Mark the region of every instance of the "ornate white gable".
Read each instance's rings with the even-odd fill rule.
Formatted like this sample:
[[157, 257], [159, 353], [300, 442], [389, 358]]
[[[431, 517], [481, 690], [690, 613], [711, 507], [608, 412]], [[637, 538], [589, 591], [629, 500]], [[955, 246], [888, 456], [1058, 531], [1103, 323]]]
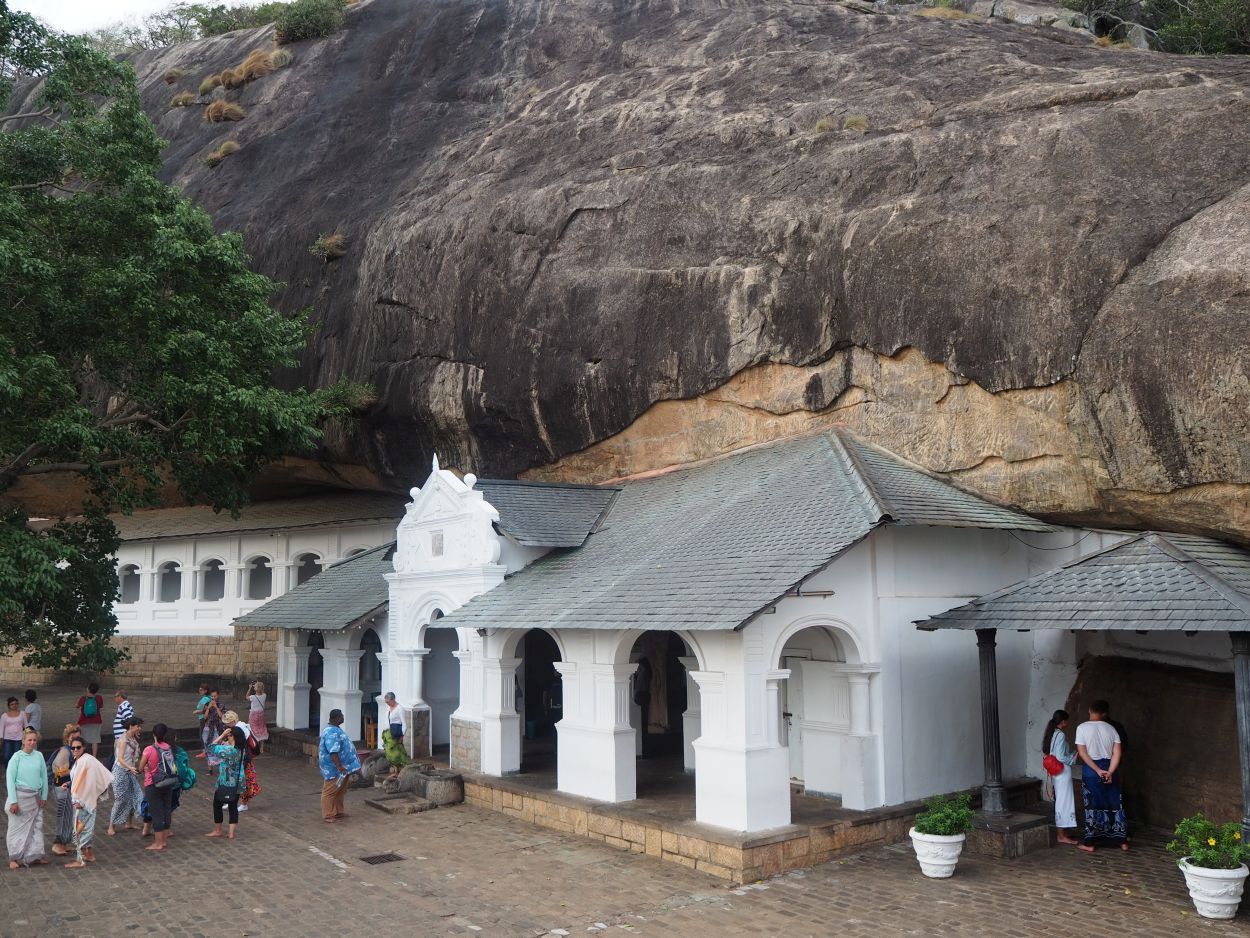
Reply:
[[410, 491], [412, 499], [397, 530], [397, 546], [393, 561], [395, 571], [400, 574], [460, 570], [498, 563], [500, 555], [500, 541], [493, 525], [500, 519], [497, 510], [485, 500], [482, 493], [474, 489], [476, 477], [468, 473], [462, 481], [449, 471], [441, 469], [435, 456], [432, 471], [424, 486]]

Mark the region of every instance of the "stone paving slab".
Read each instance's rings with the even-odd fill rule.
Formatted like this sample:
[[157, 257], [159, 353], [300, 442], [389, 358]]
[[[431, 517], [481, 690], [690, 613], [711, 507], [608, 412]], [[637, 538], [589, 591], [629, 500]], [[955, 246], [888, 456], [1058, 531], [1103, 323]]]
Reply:
[[[1059, 848], [1008, 861], [965, 856], [951, 881], [929, 881], [920, 875], [908, 845], [878, 848], [832, 863], [735, 889], [710, 876], [465, 805], [396, 817], [366, 808], [362, 791], [348, 793], [349, 818], [336, 826], [320, 822], [318, 808], [320, 781], [314, 768], [299, 760], [264, 757], [257, 764], [263, 790], [233, 843], [204, 839], [212, 823], [207, 783], [196, 786], [175, 815], [175, 834], [164, 854], [148, 853], [135, 833], [108, 838], [99, 827], [98, 863], [83, 872], [54, 867], [0, 873], [0, 937], [111, 936], [141, 932], [181, 936], [309, 936], [355, 934], [537, 936], [602, 934], [753, 936], [904, 935], [1085, 936], [1100, 932], [1137, 936], [1250, 935], [1250, 915], [1224, 925], [1202, 921], [1193, 913], [1180, 874], [1157, 840], [1134, 841], [1134, 852], [1107, 851], [1090, 856]], [[359, 858], [389, 851], [405, 857], [400, 861], [371, 867]]]

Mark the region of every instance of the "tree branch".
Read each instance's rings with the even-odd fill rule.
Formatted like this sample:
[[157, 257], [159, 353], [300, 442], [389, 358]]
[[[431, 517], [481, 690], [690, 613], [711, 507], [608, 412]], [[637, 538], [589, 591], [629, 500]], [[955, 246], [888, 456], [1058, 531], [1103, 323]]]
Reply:
[[101, 461], [93, 465], [85, 462], [74, 462], [44, 463], [21, 470], [17, 475], [31, 475], [55, 472], [86, 472], [94, 468], [105, 469], [117, 468], [128, 464], [134, 461], [129, 459], [115, 459]]
[[45, 108], [38, 111], [24, 112], [12, 115], [0, 117], [0, 124], [15, 120], [34, 117], [51, 117], [53, 113], [52, 108]]

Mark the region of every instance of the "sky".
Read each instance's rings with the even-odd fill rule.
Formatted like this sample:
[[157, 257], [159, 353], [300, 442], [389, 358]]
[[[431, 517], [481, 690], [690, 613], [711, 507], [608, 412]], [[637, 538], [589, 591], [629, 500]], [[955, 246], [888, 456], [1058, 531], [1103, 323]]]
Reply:
[[9, 0], [10, 9], [31, 13], [52, 27], [63, 32], [80, 33], [96, 29], [119, 21], [140, 19], [145, 15], [172, 5], [175, 0]]

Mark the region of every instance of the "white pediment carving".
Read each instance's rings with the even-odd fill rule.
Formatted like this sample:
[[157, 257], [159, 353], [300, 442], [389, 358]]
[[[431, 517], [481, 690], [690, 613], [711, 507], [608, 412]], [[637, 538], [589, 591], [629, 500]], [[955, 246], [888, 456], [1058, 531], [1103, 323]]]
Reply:
[[439, 468], [435, 458], [434, 468], [423, 487], [411, 489], [412, 502], [406, 506], [406, 513], [397, 530], [397, 545], [393, 563], [397, 573], [430, 572], [470, 568], [497, 563], [500, 555], [500, 543], [494, 525], [499, 519], [498, 513], [473, 486], [477, 480], [470, 474], [462, 481], [451, 472]]

